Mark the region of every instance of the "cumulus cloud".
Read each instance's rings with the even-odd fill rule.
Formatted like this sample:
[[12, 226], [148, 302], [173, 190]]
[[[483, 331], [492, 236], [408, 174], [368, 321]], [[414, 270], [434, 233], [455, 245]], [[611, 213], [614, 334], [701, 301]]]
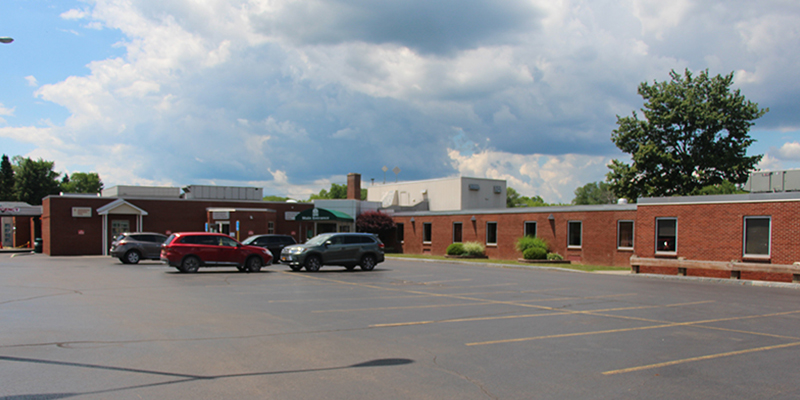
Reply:
[[798, 161], [800, 161], [800, 142], [788, 142], [783, 145], [778, 151], [778, 155], [783, 159]]
[[[736, 84], [748, 98], [771, 110], [758, 127], [787, 130], [800, 125], [800, 95], [798, 33], [800, 5], [785, 1], [640, 0], [597, 3], [576, 1], [400, 1], [370, 2], [359, 0], [199, 0], [95, 0], [84, 8], [63, 12], [62, 19], [84, 23], [83, 28], [121, 31], [124, 54], [88, 63], [88, 73], [41, 85], [31, 76], [27, 77], [38, 99], [62, 106], [70, 116], [45, 127], [0, 126], [0, 137], [37, 146], [35, 152], [64, 166], [93, 165], [108, 185], [165, 182], [181, 185], [199, 183], [256, 184], [271, 194], [311, 195], [332, 182], [344, 183], [348, 172], [361, 172], [365, 180], [382, 177], [381, 166], [401, 167], [401, 179], [424, 179], [459, 174], [503, 178], [524, 195], [539, 195], [551, 202], [570, 202], [575, 188], [604, 178], [607, 160], [621, 156], [609, 139], [618, 115], [628, 115], [643, 104], [635, 89], [642, 81], [667, 80], [669, 69], [709, 69], [712, 74], [736, 71]], [[772, 158], [795, 154], [791, 145]]]

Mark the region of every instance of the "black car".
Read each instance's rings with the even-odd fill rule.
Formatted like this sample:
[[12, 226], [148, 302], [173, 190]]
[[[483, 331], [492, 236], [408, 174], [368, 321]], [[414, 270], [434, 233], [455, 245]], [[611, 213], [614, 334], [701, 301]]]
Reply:
[[145, 232], [137, 232], [133, 233], [122, 233], [111, 243], [110, 254], [111, 256], [119, 259], [122, 263], [129, 264], [137, 264], [141, 259], [160, 260], [161, 247], [162, 243], [166, 240], [167, 236], [159, 233]]
[[367, 233], [325, 233], [314, 237], [304, 244], [286, 246], [280, 256], [281, 262], [289, 265], [292, 270], [298, 271], [304, 268], [308, 271], [313, 272], [317, 271], [324, 265], [332, 265], [343, 266], [348, 270], [353, 270], [357, 264], [365, 271], [371, 271], [379, 263], [384, 261], [384, 245], [376, 235]]
[[244, 240], [241, 244], [267, 248], [273, 255], [273, 260], [278, 261], [284, 247], [296, 244], [295, 239], [291, 236], [287, 235], [269, 234], [259, 235], [251, 236]]

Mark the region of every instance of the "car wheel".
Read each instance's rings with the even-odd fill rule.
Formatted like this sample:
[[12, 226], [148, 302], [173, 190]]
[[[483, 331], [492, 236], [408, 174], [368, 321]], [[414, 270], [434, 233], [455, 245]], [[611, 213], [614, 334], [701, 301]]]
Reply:
[[189, 256], [183, 260], [181, 264], [180, 271], [186, 273], [192, 273], [197, 272], [200, 266], [200, 261], [197, 257]]
[[258, 272], [261, 270], [262, 266], [262, 261], [259, 257], [255, 256], [250, 258], [249, 258], [246, 263], [247, 267], [247, 271], [252, 272]]
[[376, 264], [376, 260], [374, 256], [370, 255], [365, 255], [363, 257], [360, 265], [362, 270], [366, 271], [370, 271], [374, 269]]
[[305, 265], [305, 269], [310, 272], [314, 272], [318, 271], [321, 267], [322, 265], [320, 257], [316, 256], [311, 256], [307, 258]]
[[303, 269], [303, 266], [301, 265], [289, 265], [292, 271], [299, 271]]
[[131, 250], [126, 253], [124, 257], [128, 264], [137, 264], [140, 260], [141, 256], [139, 252], [135, 250]]

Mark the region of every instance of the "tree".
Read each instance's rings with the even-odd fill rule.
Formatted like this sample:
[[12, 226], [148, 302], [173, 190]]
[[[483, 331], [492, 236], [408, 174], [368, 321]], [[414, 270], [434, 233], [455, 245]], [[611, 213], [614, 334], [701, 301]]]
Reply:
[[13, 167], [7, 155], [4, 154], [0, 163], [0, 201], [13, 201], [17, 199], [14, 189], [14, 182], [15, 180]]
[[367, 211], [360, 214], [356, 219], [356, 230], [359, 232], [382, 234], [395, 229], [396, 226], [393, 220], [389, 215], [376, 211]]
[[515, 189], [508, 187], [507, 190], [507, 208], [522, 207], [537, 207], [548, 206], [553, 205], [547, 203], [539, 196], [528, 197], [520, 195]]
[[743, 194], [748, 192], [741, 189], [731, 182], [725, 179], [721, 184], [711, 185], [701, 188], [693, 192], [692, 195], [714, 195], [737, 194]]
[[22, 158], [17, 156], [14, 159], [16, 163], [15, 180], [15, 192], [18, 200], [33, 205], [41, 205], [43, 198], [49, 195], [58, 194], [60, 191], [60, 183], [58, 179], [60, 174], [53, 171], [54, 162], [39, 159], [35, 161], [28, 158]]
[[645, 119], [640, 121], [635, 111], [630, 117], [617, 117], [618, 128], [612, 133], [612, 140], [622, 151], [631, 155], [633, 163], [629, 165], [619, 160], [613, 160], [607, 178], [611, 185], [611, 190], [618, 196], [634, 200], [641, 197], [687, 195], [705, 186], [721, 184], [725, 180], [740, 184], [746, 181], [749, 173], [761, 159], [762, 155], [746, 156], [746, 149], [755, 141], [747, 134], [754, 121], [764, 115], [769, 109], [759, 109], [757, 104], [746, 100], [739, 90], [732, 91], [733, 75], [709, 77], [708, 70], [703, 71], [695, 78], [687, 68], [683, 76], [674, 71], [670, 72], [671, 82], [641, 83], [637, 91], [645, 101], [642, 111]]
[[89, 173], [76, 172], [71, 175], [65, 174], [60, 186], [62, 192], [71, 193], [82, 193], [93, 194], [100, 193], [103, 188], [103, 184], [98, 174], [93, 172]]
[[[347, 186], [333, 183], [331, 185], [330, 191], [323, 189], [317, 194], [312, 194], [308, 200], [325, 199], [347, 199]], [[361, 189], [360, 194], [361, 200], [366, 200], [367, 196], [367, 189]]]
[[290, 199], [289, 197], [283, 197], [275, 195], [267, 195], [269, 196], [264, 196], [262, 200], [264, 201], [277, 202], [284, 202]]
[[616, 204], [617, 198], [612, 192], [608, 183], [602, 182], [593, 182], [578, 188], [574, 191], [575, 197], [572, 201], [572, 204], [577, 205], [608, 204]]

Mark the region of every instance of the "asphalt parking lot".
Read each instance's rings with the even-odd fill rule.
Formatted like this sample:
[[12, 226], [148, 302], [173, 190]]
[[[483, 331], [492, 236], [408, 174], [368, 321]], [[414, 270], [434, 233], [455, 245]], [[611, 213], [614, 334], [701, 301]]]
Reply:
[[293, 272], [279, 265], [249, 275], [232, 269], [201, 269], [197, 274], [182, 274], [155, 261], [126, 266], [109, 257], [49, 257], [41, 254], [18, 256], [1, 254], [0, 267], [0, 399], [276, 398], [383, 399], [681, 399], [787, 399], [800, 397], [797, 362], [800, 351], [800, 289], [729, 285], [687, 280], [668, 280], [643, 277], [390, 259], [369, 273], [328, 266], [317, 273]]

